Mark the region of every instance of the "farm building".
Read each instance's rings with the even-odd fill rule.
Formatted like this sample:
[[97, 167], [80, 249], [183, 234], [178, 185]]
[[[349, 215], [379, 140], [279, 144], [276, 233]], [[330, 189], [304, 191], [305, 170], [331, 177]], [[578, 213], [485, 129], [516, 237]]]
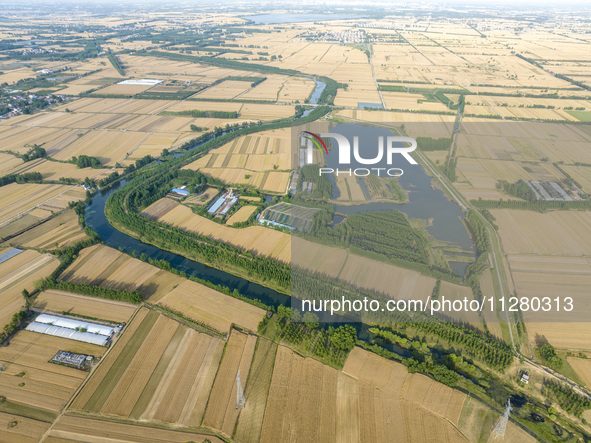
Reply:
[[40, 333], [69, 339], [93, 344], [101, 346], [106, 346], [110, 339], [110, 337], [98, 334], [88, 332], [76, 331], [78, 330], [37, 322], [33, 322], [27, 326], [27, 330]]
[[87, 322], [65, 317], [61, 317], [45, 314], [41, 314], [32, 323], [27, 326], [27, 330], [40, 333], [74, 340], [104, 346], [108, 344], [111, 338], [119, 329], [112, 327], [95, 323]]
[[291, 229], [295, 229], [306, 232], [312, 227], [314, 215], [319, 209], [302, 207], [297, 205], [282, 202], [269, 207], [264, 210], [258, 220], [259, 224], [267, 226], [269, 225], [283, 227]]
[[183, 188], [173, 188], [171, 192], [184, 196], [188, 196], [189, 195], [189, 191]]
[[150, 86], [154, 86], [164, 82], [162, 81], [164, 80], [152, 79], [129, 79], [117, 83], [117, 84], [124, 85], [131, 85]]
[[93, 334], [98, 334], [110, 337], [116, 332], [116, 328], [100, 324], [82, 321], [65, 317], [61, 317], [45, 314], [40, 314], [35, 320], [35, 322], [47, 324], [72, 329], [85, 330]]
[[11, 248], [0, 255], [0, 264], [10, 259], [23, 252], [25, 251], [17, 248]]
[[226, 214], [229, 209], [238, 201], [238, 196], [234, 195], [232, 191], [229, 191], [220, 196], [216, 202], [206, 211], [210, 214], [222, 215]]

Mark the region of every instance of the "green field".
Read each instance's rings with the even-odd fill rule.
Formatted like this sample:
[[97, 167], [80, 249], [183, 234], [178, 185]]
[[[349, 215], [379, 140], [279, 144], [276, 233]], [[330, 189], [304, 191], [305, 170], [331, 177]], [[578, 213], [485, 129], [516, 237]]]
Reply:
[[121, 377], [134, 357], [158, 318], [159, 314], [154, 311], [150, 311], [146, 316], [127, 344], [125, 348], [113, 364], [99, 386], [85, 405], [83, 409], [93, 412], [98, 412], [101, 408], [115, 387]]
[[591, 111], [566, 111], [568, 114], [578, 119], [579, 121], [584, 122], [591, 122]]

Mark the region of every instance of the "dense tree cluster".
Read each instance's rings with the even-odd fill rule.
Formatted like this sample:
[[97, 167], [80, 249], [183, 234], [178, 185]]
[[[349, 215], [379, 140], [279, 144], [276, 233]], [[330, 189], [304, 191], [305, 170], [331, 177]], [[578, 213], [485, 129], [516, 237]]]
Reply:
[[452, 138], [442, 138], [420, 137], [416, 137], [417, 144], [420, 149], [424, 151], [449, 150], [451, 146]]
[[563, 410], [576, 416], [580, 417], [584, 411], [591, 408], [591, 402], [588, 397], [581, 395], [576, 392], [569, 386], [553, 380], [545, 380], [543, 388], [543, 392], [548, 398], [557, 402]]
[[125, 72], [123, 67], [119, 60], [113, 52], [109, 49], [108, 53], [107, 55], [109, 60], [121, 76], [125, 76]]
[[525, 181], [521, 180], [515, 183], [509, 183], [504, 180], [500, 180], [496, 187], [502, 190], [509, 195], [517, 197], [527, 201], [533, 202], [537, 200], [535, 193]]
[[43, 158], [47, 157], [47, 154], [45, 149], [35, 144], [35, 145], [24, 154], [20, 157], [24, 160], [23, 161], [27, 162], [38, 158]]
[[3, 329], [0, 333], [0, 342], [2, 342], [21, 327], [21, 325], [29, 316], [30, 312], [26, 309], [22, 309], [15, 313], [8, 324], [5, 325]]
[[561, 369], [563, 365], [563, 361], [561, 357], [557, 355], [555, 349], [552, 345], [546, 343], [539, 347], [538, 351], [540, 356], [544, 363], [552, 368], [557, 370]]
[[483, 362], [488, 366], [494, 369], [502, 370], [506, 369], [513, 361], [513, 354], [510, 346], [503, 342], [497, 341], [494, 337], [486, 335], [450, 322], [431, 322], [416, 322], [411, 326], [416, 330], [444, 340], [450, 344], [456, 346], [460, 346], [466, 350], [466, 353], [474, 358]]
[[75, 164], [80, 169], [89, 167], [94, 168], [101, 168], [102, 166], [100, 160], [96, 157], [85, 155], [81, 155], [77, 157], [75, 156], [72, 157], [71, 162]]

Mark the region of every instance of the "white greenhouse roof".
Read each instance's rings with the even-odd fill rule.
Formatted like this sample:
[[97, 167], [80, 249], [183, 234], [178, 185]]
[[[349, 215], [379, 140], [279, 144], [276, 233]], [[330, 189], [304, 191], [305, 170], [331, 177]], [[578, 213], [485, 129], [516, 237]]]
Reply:
[[72, 329], [84, 329], [88, 332], [94, 334], [99, 334], [110, 337], [114, 332], [115, 328], [107, 326], [75, 319], [56, 316], [45, 314], [41, 314], [34, 320], [39, 323], [50, 324], [57, 326]]
[[163, 82], [163, 80], [153, 79], [129, 79], [117, 83], [117, 84], [128, 85], [136, 85], [149, 86], [153, 86], [159, 84]]
[[27, 330], [40, 333], [69, 339], [84, 342], [101, 346], [105, 346], [109, 340], [108, 336], [86, 332], [82, 332], [67, 328], [37, 322], [33, 322], [27, 326]]

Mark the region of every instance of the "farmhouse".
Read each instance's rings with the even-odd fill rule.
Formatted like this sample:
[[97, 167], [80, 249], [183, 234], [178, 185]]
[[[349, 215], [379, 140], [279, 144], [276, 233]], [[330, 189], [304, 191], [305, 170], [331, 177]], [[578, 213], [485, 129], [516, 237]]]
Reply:
[[238, 196], [233, 194], [232, 189], [219, 197], [213, 205], [207, 211], [209, 214], [222, 215], [226, 214], [231, 207], [238, 201]]

